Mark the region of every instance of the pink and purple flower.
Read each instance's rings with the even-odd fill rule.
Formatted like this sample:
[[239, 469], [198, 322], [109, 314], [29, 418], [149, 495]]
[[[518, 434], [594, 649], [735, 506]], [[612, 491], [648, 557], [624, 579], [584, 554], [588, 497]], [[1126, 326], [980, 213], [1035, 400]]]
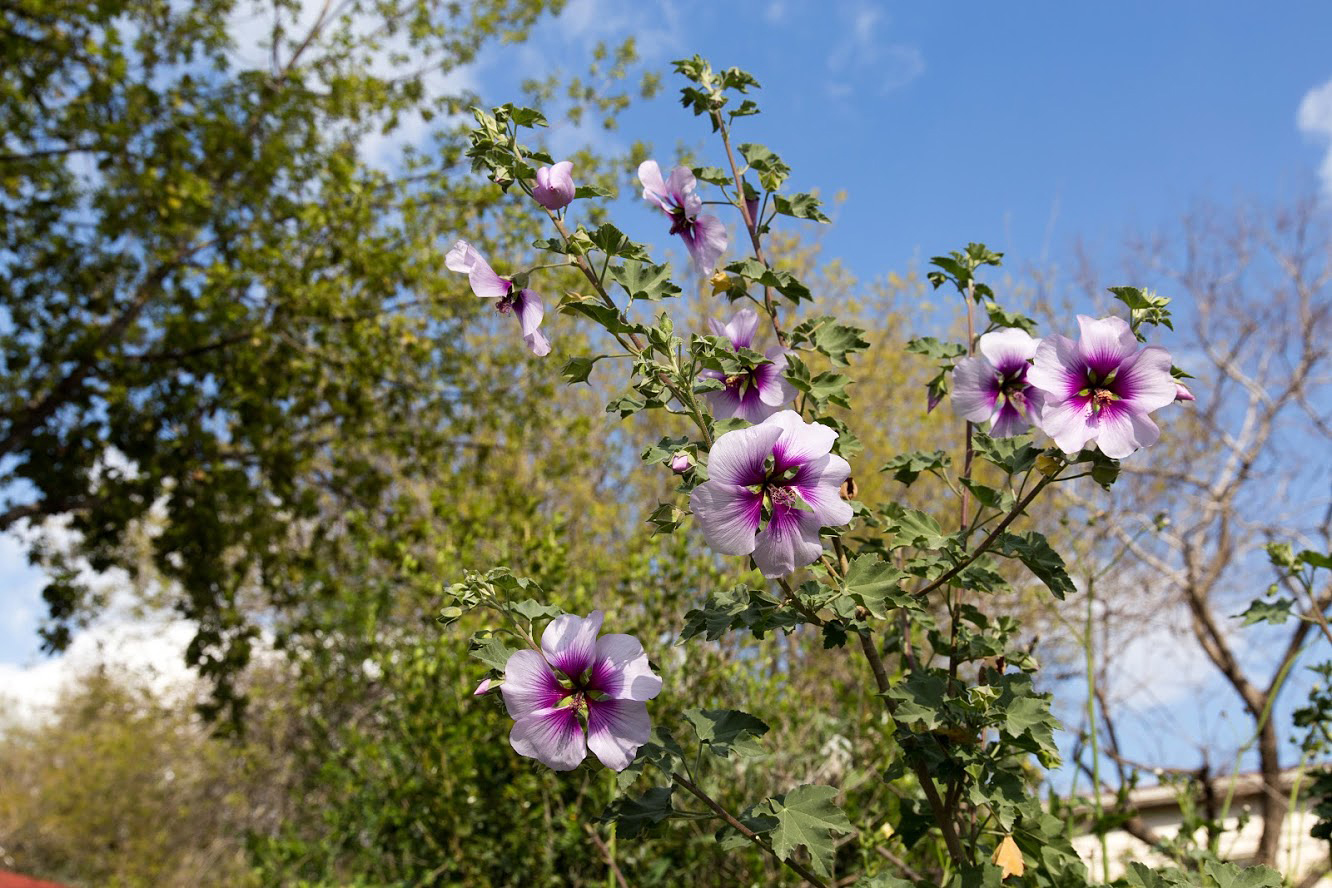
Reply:
[[715, 216], [701, 213], [702, 200], [696, 193], [696, 178], [688, 168], [678, 167], [672, 171], [668, 180], [663, 180], [657, 161], [648, 160], [639, 165], [638, 177], [643, 187], [643, 198], [656, 205], [672, 219], [670, 234], [679, 234], [684, 241], [696, 268], [700, 273], [711, 274], [728, 241], [725, 226]]
[[[703, 376], [723, 380], [725, 389], [704, 393], [714, 416], [721, 419], [737, 417], [753, 423], [760, 422], [780, 410], [792, 401], [796, 393], [784, 375], [787, 365], [785, 351], [778, 345], [766, 351], [767, 361], [747, 370], [729, 375], [713, 370], [703, 370]], [[749, 307], [737, 312], [731, 321], [724, 325], [713, 318], [708, 321], [714, 334], [728, 339], [734, 349], [751, 348], [759, 320], [757, 312]]]
[[993, 437], [1011, 437], [1025, 432], [1030, 425], [1030, 418], [1041, 396], [1030, 388], [1026, 379], [1031, 360], [1036, 354], [1040, 342], [1019, 328], [1003, 328], [981, 335], [978, 345], [980, 354], [959, 361], [953, 372], [953, 405], [956, 412], [972, 423], [990, 423], [989, 434]]
[[838, 432], [826, 426], [804, 422], [795, 411], [785, 410], [768, 417], [763, 423], [721, 435], [711, 449], [708, 467], [709, 480], [692, 491], [690, 505], [708, 544], [718, 552], [731, 555], [751, 555], [765, 577], [779, 577], [818, 560], [823, 550], [819, 528], [847, 524], [854, 515], [851, 505], [840, 497], [840, 487], [850, 474], [848, 462], [830, 452]]
[[499, 276], [468, 242], [460, 240], [445, 256], [446, 267], [452, 271], [467, 274], [474, 294], [479, 297], [498, 300], [497, 310], [505, 314], [512, 312], [517, 316], [525, 343], [536, 356], [544, 356], [550, 352], [550, 343], [539, 328], [544, 315], [544, 307], [540, 296], [533, 290], [516, 287], [510, 279]]
[[1038, 347], [1032, 368], [1027, 372], [1027, 382], [1043, 394], [1037, 424], [1067, 454], [1073, 455], [1092, 442], [1108, 457], [1119, 459], [1156, 442], [1160, 431], [1148, 414], [1175, 401], [1178, 391], [1171, 374], [1171, 355], [1158, 345], [1139, 349], [1137, 340], [1127, 322], [1117, 317], [1097, 319], [1079, 315], [1080, 339], [1077, 343], [1058, 335], [1045, 338]]
[[571, 161], [562, 161], [550, 167], [541, 167], [536, 172], [537, 183], [533, 188], [533, 198], [547, 210], [556, 211], [568, 205], [574, 198], [576, 189], [571, 176], [572, 165]]
[[624, 634], [599, 635], [604, 615], [598, 609], [585, 618], [566, 614], [550, 622], [542, 635], [540, 651], [524, 650], [513, 653], [506, 664], [501, 690], [509, 715], [516, 720], [509, 739], [514, 750], [560, 772], [577, 768], [590, 749], [605, 766], [620, 772], [632, 762], [640, 746], [648, 741], [651, 729], [646, 703], [660, 692], [663, 680], [654, 674], [639, 640]]

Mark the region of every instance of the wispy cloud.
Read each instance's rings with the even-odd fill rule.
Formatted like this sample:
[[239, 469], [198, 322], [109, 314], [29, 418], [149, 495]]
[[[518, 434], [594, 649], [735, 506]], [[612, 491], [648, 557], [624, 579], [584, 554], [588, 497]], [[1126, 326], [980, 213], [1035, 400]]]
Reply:
[[882, 33], [889, 21], [878, 6], [865, 2], [858, 2], [842, 7], [839, 13], [844, 22], [844, 38], [834, 45], [827, 59], [827, 66], [830, 76], [827, 86], [829, 96], [843, 98], [855, 92], [868, 91], [885, 94], [905, 86], [925, 72], [925, 59], [919, 48], [906, 43], [889, 41]]
[[1296, 122], [1300, 131], [1323, 143], [1326, 152], [1319, 169], [1319, 173], [1324, 194], [1327, 199], [1332, 200], [1332, 79], [1325, 83], [1310, 90], [1303, 98], [1298, 108]]

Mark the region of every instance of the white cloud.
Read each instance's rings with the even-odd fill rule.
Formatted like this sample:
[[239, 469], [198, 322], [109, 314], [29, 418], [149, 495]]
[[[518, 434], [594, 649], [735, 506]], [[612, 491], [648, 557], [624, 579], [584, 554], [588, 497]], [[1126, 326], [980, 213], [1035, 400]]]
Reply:
[[1323, 143], [1326, 150], [1319, 172], [1325, 196], [1332, 201], [1332, 79], [1325, 83], [1310, 90], [1303, 98], [1297, 111], [1296, 122], [1300, 131]]
[[770, 24], [775, 25], [779, 25], [784, 23], [788, 17], [789, 9], [784, 0], [773, 0], [773, 2], [768, 3], [764, 10], [763, 14], [766, 21]]
[[834, 98], [844, 97], [853, 92], [868, 89], [884, 94], [903, 87], [925, 72], [925, 59], [917, 47], [905, 43], [888, 41], [880, 32], [888, 22], [880, 7], [866, 2], [858, 2], [842, 8], [841, 13], [846, 22], [845, 37], [833, 47], [827, 59], [827, 67], [832, 77], [827, 85], [827, 91]]

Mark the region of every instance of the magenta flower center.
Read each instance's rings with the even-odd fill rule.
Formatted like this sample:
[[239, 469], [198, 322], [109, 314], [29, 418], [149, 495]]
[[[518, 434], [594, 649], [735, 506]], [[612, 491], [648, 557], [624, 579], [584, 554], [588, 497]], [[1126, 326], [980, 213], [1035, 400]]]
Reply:
[[1123, 395], [1117, 391], [1116, 380], [1119, 368], [1115, 368], [1104, 374], [1099, 374], [1095, 369], [1088, 367], [1086, 371], [1086, 386], [1078, 392], [1078, 396], [1089, 399], [1093, 413], [1098, 413], [1118, 401], [1122, 400]]

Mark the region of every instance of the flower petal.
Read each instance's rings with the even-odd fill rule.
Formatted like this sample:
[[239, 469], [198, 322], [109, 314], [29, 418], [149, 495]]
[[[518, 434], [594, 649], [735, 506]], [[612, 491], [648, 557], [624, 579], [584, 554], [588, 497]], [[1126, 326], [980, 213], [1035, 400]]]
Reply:
[[537, 184], [533, 189], [533, 197], [543, 206], [553, 211], [561, 209], [572, 201], [576, 190], [571, 175], [572, 165], [571, 161], [562, 161], [550, 167], [542, 167], [536, 171]]
[[663, 680], [652, 672], [649, 660], [637, 638], [626, 634], [607, 634], [598, 639], [595, 651], [597, 666], [594, 670], [594, 679], [603, 666], [615, 677], [615, 689], [597, 684], [592, 686], [617, 699], [645, 701], [654, 697], [660, 692]]
[[1052, 335], [1040, 341], [1032, 367], [1027, 371], [1026, 378], [1028, 385], [1044, 391], [1053, 401], [1060, 403], [1073, 396], [1087, 385], [1085, 370], [1080, 353], [1073, 342], [1060, 335]]
[[994, 438], [1001, 438], [1014, 436], [1022, 434], [1028, 429], [1029, 423], [1023, 414], [1014, 404], [1011, 399], [1005, 398], [994, 416], [989, 435]]
[[722, 327], [714, 320], [710, 319], [710, 324], [715, 334], [727, 337], [735, 348], [750, 348], [759, 322], [758, 312], [751, 308], [741, 308], [730, 321]]
[[953, 384], [952, 405], [955, 412], [970, 422], [979, 423], [991, 419], [995, 412], [999, 395], [999, 385], [998, 372], [986, 357], [975, 356], [959, 361], [953, 371]]
[[570, 614], [562, 615], [549, 623], [542, 635], [541, 647], [550, 665], [560, 670], [570, 677], [576, 677], [593, 665], [596, 640], [604, 618], [602, 610], [595, 610], [585, 618]]
[[688, 167], [678, 166], [672, 170], [665, 185], [665, 193], [676, 206], [685, 208], [688, 215], [692, 217], [697, 211], [690, 212], [689, 203], [689, 198], [694, 195], [696, 188], [696, 179], [693, 173]]
[[622, 771], [632, 762], [640, 746], [647, 742], [651, 734], [651, 724], [645, 703], [631, 700], [588, 701], [588, 732], [587, 745], [605, 766], [616, 771]]
[[796, 397], [796, 391], [784, 376], [788, 366], [785, 351], [780, 346], [768, 350], [766, 356], [771, 363], [761, 365], [755, 369], [754, 375], [759, 395], [764, 404], [774, 407], [780, 407], [790, 403]]
[[1079, 344], [1079, 352], [1086, 365], [1102, 376], [1113, 370], [1137, 351], [1138, 343], [1128, 323], [1121, 318], [1112, 316], [1097, 320], [1080, 314], [1078, 320], [1081, 333]]
[[538, 329], [544, 316], [544, 306], [540, 296], [533, 290], [525, 289], [520, 291], [514, 299], [513, 303], [520, 325], [524, 339], [530, 350], [537, 356], [545, 356], [551, 351], [548, 339]]
[[1089, 421], [1091, 413], [1090, 399], [1074, 399], [1064, 400], [1047, 400], [1040, 410], [1038, 426], [1045, 434], [1051, 437], [1065, 454], [1076, 455], [1096, 434], [1096, 430]]
[[695, 217], [692, 225], [682, 234], [696, 269], [702, 274], [710, 274], [716, 266], [717, 261], [724, 252], [729, 242], [725, 226], [718, 218], [709, 214], [700, 214]]
[[839, 526], [850, 522], [854, 514], [852, 506], [840, 496], [840, 487], [850, 475], [850, 467], [846, 460], [834, 454], [829, 454], [804, 464], [797, 472], [791, 484], [811, 510], [822, 526]]
[[464, 240], [459, 240], [446, 255], [445, 262], [447, 268], [455, 272], [468, 274], [470, 285], [475, 295], [482, 298], [502, 298], [508, 294], [511, 288], [510, 282], [497, 275], [476, 249]]
[[828, 454], [838, 435], [836, 431], [822, 424], [805, 422], [796, 411], [785, 410], [777, 413], [765, 420], [762, 427], [776, 427], [781, 429], [781, 434], [772, 447], [775, 465], [774, 472], [779, 473], [787, 469]]
[[574, 707], [567, 707], [542, 709], [517, 719], [510, 734], [510, 744], [517, 753], [526, 757], [534, 758], [556, 771], [569, 771], [577, 767], [586, 756], [587, 744]]
[[640, 165], [637, 172], [638, 178], [643, 187], [643, 198], [655, 204], [665, 212], [670, 213], [673, 208], [668, 199], [668, 192], [658, 164], [653, 160], [645, 160]]
[[753, 553], [754, 561], [764, 576], [774, 578], [789, 574], [797, 568], [817, 561], [823, 550], [819, 537], [819, 519], [811, 512], [796, 508], [789, 504], [776, 504], [768, 525], [757, 535]]
[[1096, 445], [1106, 456], [1116, 459], [1126, 458], [1139, 448], [1150, 446], [1159, 438], [1159, 428], [1147, 416], [1127, 407], [1123, 401], [1106, 405], [1093, 420]]
[[534, 650], [521, 650], [512, 654], [506, 662], [504, 676], [500, 689], [509, 715], [516, 719], [540, 710], [552, 707], [564, 697], [564, 693], [546, 659]]
[[[710, 479], [732, 485], [746, 487], [762, 483], [765, 478], [764, 462], [773, 452], [774, 446], [783, 433], [782, 427], [773, 425], [770, 420], [760, 425], [734, 430], [721, 435], [713, 445], [709, 455], [708, 474]], [[785, 411], [792, 416], [799, 417], [792, 411]]]
[[979, 338], [978, 349], [998, 373], [1008, 375], [1020, 370], [1035, 356], [1040, 340], [1031, 337], [1026, 331], [1019, 328], [1003, 328], [984, 334]]
[[761, 517], [762, 495], [746, 487], [727, 483], [719, 480], [710, 480], [696, 488], [690, 495], [691, 508], [709, 546], [720, 553], [732, 555], [745, 555], [753, 551]]
[[1179, 387], [1171, 374], [1172, 357], [1165, 349], [1155, 345], [1145, 347], [1141, 352], [1122, 363], [1112, 389], [1123, 399], [1122, 403], [1134, 412], [1146, 414], [1170, 404], [1177, 399]]

